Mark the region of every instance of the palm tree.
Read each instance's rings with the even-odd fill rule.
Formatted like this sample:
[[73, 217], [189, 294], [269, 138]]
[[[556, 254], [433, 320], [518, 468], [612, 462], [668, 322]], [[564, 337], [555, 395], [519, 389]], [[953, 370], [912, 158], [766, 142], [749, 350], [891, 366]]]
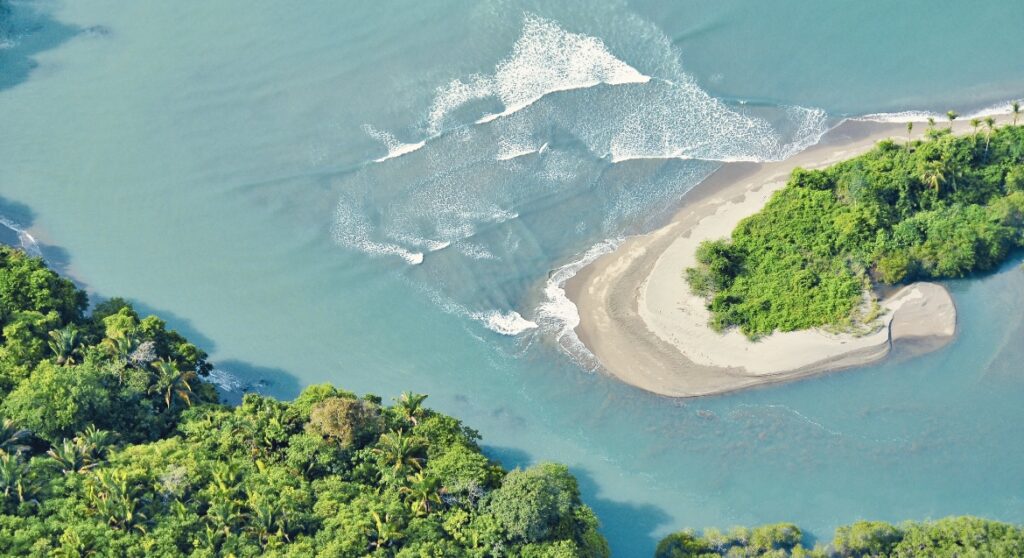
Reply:
[[22, 429], [16, 426], [16, 423], [11, 419], [4, 419], [0, 424], [0, 451], [14, 454], [18, 454], [28, 449], [28, 446], [19, 443], [26, 438], [31, 432], [26, 429]]
[[978, 118], [973, 118], [970, 120], [970, 124], [974, 130], [973, 135], [975, 147], [976, 147], [978, 131], [982, 121]]
[[75, 443], [86, 450], [94, 459], [100, 459], [104, 457], [113, 441], [113, 434], [109, 431], [97, 429], [94, 425], [90, 425], [83, 431], [76, 434]]
[[406, 437], [401, 430], [382, 434], [376, 446], [372, 451], [383, 458], [386, 464], [390, 466], [393, 473], [397, 476], [401, 473], [410, 469], [422, 470], [424, 460], [420, 455], [425, 447], [424, 441], [417, 437]]
[[86, 471], [100, 464], [108, 448], [112, 437], [110, 432], [96, 429], [91, 424], [85, 431], [78, 433], [73, 440], [64, 439], [59, 446], [54, 446], [46, 452], [59, 466], [64, 475]]
[[4, 451], [0, 451], [0, 510], [4, 509], [8, 503], [21, 504], [34, 500], [33, 497], [39, 487], [34, 479], [29, 473], [29, 465], [22, 459], [20, 454], [9, 454]]
[[138, 341], [132, 336], [128, 334], [105, 338], [100, 345], [113, 357], [115, 361], [127, 366], [131, 366], [131, 356], [138, 346]]
[[157, 360], [152, 365], [154, 372], [153, 382], [149, 388], [149, 393], [156, 393], [162, 395], [165, 403], [165, 410], [171, 408], [174, 395], [181, 399], [191, 406], [190, 396], [192, 389], [189, 382], [196, 378], [196, 372], [179, 370], [174, 363], [164, 360]]
[[412, 510], [416, 515], [421, 516], [428, 515], [431, 510], [431, 504], [441, 505], [442, 501], [440, 496], [441, 486], [441, 481], [435, 477], [431, 476], [425, 476], [422, 471], [408, 477], [410, 485], [399, 488], [399, 492], [405, 494]]
[[963, 171], [962, 166], [957, 164], [951, 157], [945, 157], [941, 162], [942, 175], [944, 176], [945, 180], [949, 181], [954, 191], [958, 190], [957, 182], [957, 178], [963, 176]]
[[404, 391], [396, 401], [399, 409], [405, 418], [415, 426], [418, 424], [418, 419], [426, 412], [422, 405], [423, 401], [429, 396], [422, 394], [416, 394], [409, 391]]
[[945, 183], [946, 179], [944, 172], [943, 165], [937, 161], [932, 161], [922, 166], [920, 177], [924, 183], [935, 190], [937, 194], [940, 193], [940, 186]]
[[258, 497], [260, 498], [250, 498], [248, 505], [249, 512], [246, 530], [257, 538], [261, 546], [265, 550], [274, 536], [288, 540], [287, 529], [287, 516], [279, 499]]
[[110, 526], [119, 529], [135, 528], [141, 530], [145, 530], [138, 523], [146, 519], [146, 515], [138, 510], [139, 502], [135, 494], [136, 487], [139, 483], [130, 482], [126, 470], [115, 470], [111, 472], [98, 469], [86, 484], [86, 495], [91, 507], [91, 511], [100, 517]]
[[209, 500], [210, 504], [207, 510], [205, 518], [208, 524], [207, 538], [214, 539], [230, 535], [242, 521], [244, 515], [243, 511], [244, 503], [240, 498], [242, 475], [234, 461], [216, 463], [211, 470], [211, 481], [206, 489], [210, 493]]
[[70, 324], [61, 329], [50, 331], [48, 336], [51, 338], [48, 342], [49, 347], [56, 356], [56, 362], [60, 365], [69, 365], [75, 363], [75, 356], [79, 353], [81, 342], [79, 332], [74, 326]]
[[955, 119], [956, 120], [959, 116], [959, 114], [955, 111], [951, 110], [946, 113], [946, 115], [950, 124], [950, 130], [952, 130], [952, 125]]
[[390, 521], [390, 515], [385, 515], [383, 519], [376, 511], [372, 511], [371, 514], [374, 524], [367, 530], [367, 534], [371, 539], [370, 548], [374, 551], [389, 547], [394, 542], [402, 538], [402, 535], [397, 527], [393, 526]]
[[985, 152], [988, 153], [992, 132], [994, 131], [995, 121], [994, 117], [988, 115], [984, 120], [987, 129], [986, 140], [986, 147]]
[[67, 475], [75, 473], [85, 472], [99, 464], [98, 462], [93, 462], [80, 446], [76, 445], [72, 440], [64, 439], [60, 445], [51, 447], [51, 449], [47, 451], [47, 455], [56, 462], [63, 475]]
[[906, 122], [906, 128], [908, 136], [907, 146], [907, 150], [909, 153], [912, 141], [911, 136], [914, 125], [914, 122]]
[[1020, 112], [1020, 103], [1017, 101], [1013, 101], [1011, 104], [1011, 112], [1013, 116], [1013, 126], [1016, 126]]
[[214, 534], [218, 536], [227, 536], [234, 532], [244, 519], [243, 502], [234, 496], [221, 492], [214, 492], [209, 499], [209, 505], [206, 512], [205, 519]]

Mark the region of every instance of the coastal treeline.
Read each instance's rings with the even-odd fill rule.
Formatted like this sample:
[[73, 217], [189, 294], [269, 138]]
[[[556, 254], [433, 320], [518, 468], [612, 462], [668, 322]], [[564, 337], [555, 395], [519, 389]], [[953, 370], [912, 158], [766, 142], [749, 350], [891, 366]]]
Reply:
[[714, 558], [718, 557], [769, 558], [801, 558], [972, 557], [1014, 558], [1024, 556], [1024, 530], [1014, 525], [973, 517], [963, 516], [925, 522], [908, 522], [898, 525], [874, 521], [862, 521], [838, 528], [832, 541], [809, 549], [802, 546], [803, 534], [796, 525], [785, 523], [767, 525], [751, 529], [740, 527], [724, 532], [710, 529], [699, 535], [690, 530], [674, 533], [663, 539], [657, 547], [655, 558]]
[[291, 403], [248, 393], [237, 407], [220, 404], [214, 387], [203, 378], [213, 369], [204, 352], [153, 316], [142, 317], [126, 301], [116, 299], [97, 304], [89, 313], [86, 294], [44, 266], [43, 262], [8, 247], [0, 248], [0, 556], [307, 556], [482, 557], [486, 556], [561, 557], [604, 557], [610, 554], [593, 512], [581, 501], [576, 481], [564, 466], [549, 463], [510, 472], [481, 454], [478, 433], [451, 417], [427, 409], [424, 396], [406, 392], [391, 405], [372, 395], [361, 396], [327, 385], [310, 386]]
[[992, 118], [972, 120], [973, 134], [954, 135], [951, 128], [930, 126], [924, 140], [900, 142], [882, 141], [870, 152], [822, 170], [795, 170], [784, 188], [776, 192], [760, 212], [740, 222], [729, 239], [702, 242], [697, 252], [698, 265], [684, 272], [692, 291], [707, 298], [713, 329], [720, 330], [736, 327], [750, 337], [822, 326], [849, 327], [874, 316], [868, 295], [874, 284], [894, 285], [921, 279], [956, 278], [998, 267], [1024, 240], [1024, 128], [1013, 125], [999, 127]]

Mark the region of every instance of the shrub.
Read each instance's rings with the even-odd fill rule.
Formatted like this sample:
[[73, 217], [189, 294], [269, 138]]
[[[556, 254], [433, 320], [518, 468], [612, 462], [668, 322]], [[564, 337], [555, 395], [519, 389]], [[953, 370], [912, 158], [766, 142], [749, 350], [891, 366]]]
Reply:
[[383, 424], [379, 407], [366, 401], [340, 397], [329, 397], [311, 407], [309, 422], [307, 427], [309, 431], [317, 433], [340, 444], [343, 448], [358, 448], [379, 436], [383, 429]]

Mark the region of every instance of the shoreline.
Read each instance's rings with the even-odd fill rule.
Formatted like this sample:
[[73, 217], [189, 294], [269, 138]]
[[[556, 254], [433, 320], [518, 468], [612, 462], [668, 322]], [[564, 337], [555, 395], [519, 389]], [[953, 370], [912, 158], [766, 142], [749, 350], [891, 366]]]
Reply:
[[[684, 195], [681, 205], [667, 224], [649, 233], [628, 238], [614, 250], [597, 258], [564, 284], [566, 296], [576, 305], [580, 320], [574, 332], [608, 375], [652, 393], [674, 397], [694, 397], [718, 394], [794, 380], [875, 363], [890, 355], [894, 342], [913, 341], [922, 348], [918, 354], [938, 349], [952, 341], [956, 333], [956, 309], [950, 294], [934, 282], [906, 285], [879, 303], [884, 311], [872, 330], [860, 334], [830, 333], [820, 329], [772, 334], [752, 343], [736, 330], [718, 335], [707, 326], [709, 314], [703, 299], [691, 293], [681, 273], [693, 264], [696, 247], [703, 240], [728, 237], [740, 220], [759, 211], [774, 192], [784, 186], [794, 168], [820, 169], [869, 151], [882, 139], [906, 142], [906, 123], [848, 119], [828, 131], [818, 143], [783, 161], [764, 163], [727, 163]], [[953, 126], [955, 134], [970, 131], [969, 122], [957, 120]], [[923, 137], [927, 124], [915, 122], [914, 140]]]

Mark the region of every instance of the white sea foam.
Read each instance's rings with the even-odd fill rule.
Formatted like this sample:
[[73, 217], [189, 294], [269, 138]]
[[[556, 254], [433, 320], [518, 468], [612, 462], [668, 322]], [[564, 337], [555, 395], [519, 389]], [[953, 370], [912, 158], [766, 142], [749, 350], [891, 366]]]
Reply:
[[554, 270], [549, 276], [544, 288], [544, 299], [535, 310], [537, 323], [541, 330], [553, 336], [560, 346], [570, 354], [581, 359], [592, 360], [593, 356], [575, 334], [575, 328], [581, 323], [577, 307], [568, 297], [564, 288], [565, 284], [583, 268], [592, 263], [603, 255], [611, 252], [621, 244], [622, 239], [608, 239], [593, 246], [576, 259]]
[[388, 150], [388, 154], [373, 161], [380, 163], [418, 150], [426, 145], [426, 140], [415, 143], [404, 143], [400, 141], [391, 133], [377, 129], [369, 125], [364, 125], [363, 130], [371, 137], [383, 143]]
[[16, 234], [19, 240], [20, 247], [27, 253], [33, 256], [41, 257], [42, 253], [37, 241], [31, 234], [17, 223], [4, 216], [0, 216], [0, 225], [4, 226]]
[[539, 149], [522, 148], [517, 149], [502, 149], [496, 157], [496, 160], [501, 161], [508, 161], [532, 154], [538, 153]]
[[918, 122], [926, 121], [929, 117], [937, 119], [944, 118], [946, 116], [924, 111], [900, 111], [902, 112], [884, 113], [874, 113], [853, 118], [851, 120], [887, 123], [895, 123]]
[[519, 312], [512, 310], [503, 312], [498, 310], [478, 311], [470, 311], [466, 307], [446, 296], [433, 287], [422, 283], [415, 283], [411, 286], [420, 291], [436, 305], [448, 314], [469, 318], [479, 323], [488, 329], [496, 333], [507, 336], [516, 336], [539, 327], [538, 324], [523, 317]]
[[497, 311], [471, 313], [470, 317], [481, 322], [490, 330], [502, 335], [511, 336], [518, 335], [529, 330], [538, 328], [538, 324], [532, 321], [526, 319], [516, 311], [511, 311], [504, 313]]
[[798, 123], [797, 129], [792, 135], [794, 139], [788, 144], [784, 146], [777, 159], [784, 160], [818, 143], [829, 129], [827, 122], [827, 115], [824, 110], [797, 106], [787, 107], [787, 113], [791, 120]]
[[335, 218], [332, 232], [335, 242], [343, 246], [358, 250], [373, 256], [395, 255], [400, 257], [411, 265], [417, 265], [422, 263], [424, 258], [423, 253], [411, 251], [395, 244], [374, 241], [370, 239], [370, 226], [366, 218], [355, 210], [350, 202], [343, 198], [339, 203], [335, 212]]
[[452, 241], [444, 240], [436, 240], [425, 238], [421, 238], [400, 233], [395, 233], [388, 236], [393, 240], [424, 249], [428, 252], [434, 252], [442, 250], [450, 246]]
[[[491, 250], [497, 225], [518, 217], [517, 210], [549, 212], [551, 203], [536, 203], [546, 198], [557, 204], [572, 199], [586, 188], [603, 187], [611, 197], [599, 202], [615, 210], [596, 212], [605, 215], [629, 210], [631, 216], [651, 206], [643, 200], [677, 194], [686, 184], [646, 191], [640, 186], [621, 187], [606, 185], [597, 157], [616, 162], [645, 158], [674, 158], [716, 161], [763, 161], [784, 158], [817, 141], [826, 128], [824, 111], [799, 107], [785, 108], [780, 129], [757, 114], [768, 109], [731, 106], [711, 96], [679, 66], [680, 53], [655, 25], [628, 19], [606, 35], [617, 49], [642, 61], [660, 77], [651, 78], [616, 56], [601, 38], [568, 31], [553, 21], [528, 14], [511, 51], [489, 72], [462, 76], [437, 88], [426, 115], [426, 142], [404, 143], [390, 133], [365, 125], [364, 131], [389, 150], [381, 163], [416, 150], [420, 153], [393, 164], [371, 165], [337, 180], [341, 196], [332, 233], [339, 244], [374, 255], [397, 255], [410, 264], [422, 263], [424, 255], [451, 245], [464, 266], [485, 265], [496, 258]], [[569, 211], [580, 209], [580, 217], [565, 233], [582, 239], [597, 229], [604, 235], [619, 235], [623, 220], [595, 222], [587, 200], [570, 201]], [[504, 229], [503, 256], [534, 247], [515, 226]], [[477, 126], [465, 117], [478, 106], [489, 112], [476, 118]], [[559, 149], [549, 147], [554, 133], [567, 138]], [[557, 297], [546, 302], [545, 310], [554, 313]], [[537, 102], [555, 91], [562, 94]], [[484, 231], [483, 239], [467, 242]]]
[[[922, 111], [902, 111], [889, 113], [875, 113], [851, 118], [851, 120], [890, 123], [925, 122], [929, 117], [941, 122], [948, 117], [945, 113]], [[957, 117], [961, 120], [969, 120], [973, 118], [983, 118], [989, 116], [1000, 116], [1010, 114], [1009, 104], [1015, 100], [1009, 100], [1004, 102], [994, 104], [976, 111]], [[1022, 98], [1016, 102], [1024, 102]]]
[[501, 113], [484, 115], [476, 123], [485, 123], [520, 111], [550, 93], [592, 87], [602, 83], [612, 85], [647, 82], [650, 78], [610, 53], [604, 43], [597, 38], [564, 30], [555, 22], [529, 14], [525, 18], [521, 36], [512, 47], [512, 52], [496, 66], [493, 75], [472, 75], [465, 80], [457, 79], [438, 89], [428, 116], [428, 129], [432, 135], [440, 133], [449, 114], [471, 101], [495, 97], [505, 106]]
[[239, 392], [243, 390], [243, 384], [241, 379], [235, 375], [219, 368], [214, 368], [209, 374], [206, 380], [218, 387], [223, 391], [228, 392]]
[[455, 245], [460, 253], [474, 260], [495, 260], [499, 258], [482, 245], [466, 241], [460, 241]]
[[592, 151], [605, 156], [614, 163], [643, 159], [695, 159], [726, 162], [746, 161], [757, 162], [780, 160], [790, 156], [798, 146], [816, 142], [827, 129], [824, 110], [800, 107], [786, 107], [786, 112], [794, 131], [788, 135], [791, 139], [787, 144], [772, 124], [765, 120], [730, 107], [707, 93], [689, 76], [684, 74], [673, 80], [656, 80], [619, 98], [595, 99], [593, 111], [569, 125], [578, 129]]

